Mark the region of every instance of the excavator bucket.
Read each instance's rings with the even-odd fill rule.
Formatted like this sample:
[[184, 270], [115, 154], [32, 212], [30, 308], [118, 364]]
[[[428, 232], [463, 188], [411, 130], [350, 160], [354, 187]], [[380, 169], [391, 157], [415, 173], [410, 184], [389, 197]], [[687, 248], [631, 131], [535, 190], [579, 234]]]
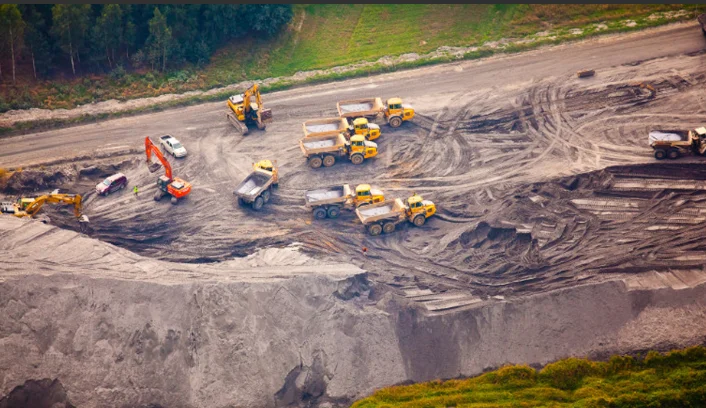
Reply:
[[78, 218], [78, 222], [81, 223], [89, 223], [89, 219], [87, 215], [82, 215]]
[[162, 166], [160, 163], [152, 163], [148, 162], [148, 169], [150, 173], [153, 173], [159, 170]]
[[267, 123], [271, 122], [273, 119], [272, 110], [270, 109], [262, 109], [260, 113], [262, 122]]

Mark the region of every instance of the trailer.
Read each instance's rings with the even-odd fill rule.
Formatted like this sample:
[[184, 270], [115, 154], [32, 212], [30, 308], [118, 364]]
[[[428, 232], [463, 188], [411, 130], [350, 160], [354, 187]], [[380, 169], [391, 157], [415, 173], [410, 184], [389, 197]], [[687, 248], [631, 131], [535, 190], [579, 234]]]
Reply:
[[350, 141], [346, 140], [344, 135], [340, 133], [336, 135], [313, 136], [304, 138], [300, 140], [300, 148], [307, 160], [310, 167], [314, 168], [318, 168], [322, 166], [329, 167], [335, 164], [337, 157], [347, 157], [354, 165], [362, 164], [364, 160], [377, 155], [377, 143], [366, 141], [363, 136], [358, 135], [350, 137]]
[[415, 194], [406, 200], [398, 198], [392, 201], [386, 201], [357, 208], [356, 213], [370, 235], [374, 236], [395, 231], [397, 225], [406, 220], [418, 227], [423, 226], [428, 218], [436, 213], [436, 207], [434, 203], [428, 200], [423, 200], [421, 196]]
[[384, 201], [384, 196], [381, 190], [374, 189], [368, 184], [361, 184], [356, 187], [355, 192], [351, 189], [349, 184], [343, 184], [319, 189], [311, 190], [305, 192], [305, 206], [313, 210], [313, 214], [316, 219], [335, 218], [340, 214], [341, 209], [352, 210], [358, 207]]
[[275, 182], [275, 177], [272, 172], [257, 168], [247, 176], [235, 189], [234, 194], [237, 198], [239, 205], [243, 206], [250, 205], [253, 209], [257, 211], [261, 210], [266, 203], [270, 200], [272, 187]]
[[305, 121], [302, 126], [303, 128], [304, 137], [329, 136], [334, 136], [343, 133], [349, 132], [350, 126], [346, 118], [340, 117], [331, 117], [333, 118], [314, 119]]
[[340, 117], [352, 119], [360, 118], [373, 119], [383, 115], [389, 125], [394, 128], [399, 127], [405, 121], [411, 120], [415, 116], [415, 111], [411, 105], [403, 104], [401, 98], [390, 98], [383, 103], [382, 98], [365, 98], [361, 99], [339, 101], [337, 104], [337, 109]]

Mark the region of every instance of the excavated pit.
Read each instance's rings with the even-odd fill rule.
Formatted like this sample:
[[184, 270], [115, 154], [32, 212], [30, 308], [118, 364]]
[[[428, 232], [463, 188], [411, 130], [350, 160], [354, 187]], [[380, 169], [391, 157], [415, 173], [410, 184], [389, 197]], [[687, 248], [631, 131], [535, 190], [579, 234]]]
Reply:
[[[290, 101], [270, 103], [279, 118], [264, 131], [241, 137], [224, 121], [222, 104], [151, 115], [146, 121], [116, 119], [113, 131], [131, 152], [65, 158], [31, 166], [4, 187], [6, 195], [43, 192], [58, 188], [82, 194], [92, 224], [81, 236], [68, 208], [42, 208], [56, 227], [12, 219], [0, 226], [0, 253], [6, 262], [0, 266], [0, 309], [11, 318], [0, 327], [0, 369], [8, 373], [1, 394], [31, 378], [59, 378], [76, 406], [120, 406], [225, 407], [237, 400], [244, 406], [343, 406], [383, 385], [475, 374], [506, 363], [542, 364], [571, 355], [599, 356], [704, 343], [706, 315], [701, 300], [706, 292], [705, 258], [701, 234], [706, 225], [704, 157], [686, 157], [674, 162], [656, 162], [645, 140], [652, 128], [692, 128], [705, 124], [703, 52], [599, 69], [596, 76], [585, 80], [567, 74], [485, 87], [446, 86], [445, 92], [430, 95], [427, 87], [405, 87], [404, 100], [417, 108], [415, 120], [396, 129], [382, 125], [379, 156], [357, 167], [343, 160], [331, 168], [309, 169], [296, 145], [303, 120], [335, 115], [335, 100], [358, 96], [359, 90], [336, 89], [313, 103], [296, 93]], [[370, 238], [353, 213], [343, 213], [338, 219], [314, 220], [303, 204], [305, 190], [341, 183], [370, 183], [390, 197], [404, 197], [416, 191], [437, 204], [438, 212], [422, 229], [404, 224], [393, 234]], [[177, 206], [152, 200], [157, 174], [148, 172], [138, 135], [174, 133], [190, 151], [186, 159], [170, 159], [176, 175], [194, 183], [192, 194]], [[280, 185], [261, 213], [238, 206], [231, 191], [249, 172], [252, 161], [276, 158], [280, 167]], [[127, 189], [105, 198], [91, 192], [100, 178], [119, 169], [141, 190], [137, 198]]]

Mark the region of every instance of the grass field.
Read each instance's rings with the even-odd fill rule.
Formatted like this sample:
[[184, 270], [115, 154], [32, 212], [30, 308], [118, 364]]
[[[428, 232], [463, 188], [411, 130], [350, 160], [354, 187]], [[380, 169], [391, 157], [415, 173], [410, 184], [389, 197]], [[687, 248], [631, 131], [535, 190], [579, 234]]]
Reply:
[[[290, 26], [274, 39], [248, 38], [233, 43], [216, 52], [210, 64], [201, 68], [187, 67], [165, 74], [147, 72], [129, 73], [117, 72], [106, 75], [36, 82], [27, 79], [16, 86], [0, 83], [0, 113], [9, 109], [24, 109], [32, 107], [55, 108], [70, 108], [80, 104], [110, 99], [122, 100], [195, 90], [209, 89], [242, 81], [293, 75], [297, 72], [328, 68], [409, 53], [427, 53], [441, 46], [477, 46], [504, 38], [522, 38], [543, 31], [561, 34], [565, 29], [605, 23], [604, 33], [652, 26], [669, 22], [664, 18], [649, 18], [653, 13], [687, 9], [687, 14], [671, 20], [694, 19], [698, 11], [706, 11], [703, 5], [457, 5], [372, 5], [295, 5], [295, 14]], [[636, 22], [632, 27], [616, 23], [629, 18]], [[595, 27], [590, 27], [584, 35], [590, 35]]]
[[379, 390], [369, 397], [353, 404], [351, 408], [396, 408], [469, 407], [581, 407], [585, 408], [612, 407], [706, 407], [706, 348], [698, 346], [663, 354], [651, 351], [643, 359], [624, 356], [614, 356], [607, 362], [598, 362], [574, 358], [559, 361], [548, 365], [538, 372], [527, 366], [507, 366], [500, 369], [474, 378], [461, 380], [437, 381], [406, 386], [397, 386]]

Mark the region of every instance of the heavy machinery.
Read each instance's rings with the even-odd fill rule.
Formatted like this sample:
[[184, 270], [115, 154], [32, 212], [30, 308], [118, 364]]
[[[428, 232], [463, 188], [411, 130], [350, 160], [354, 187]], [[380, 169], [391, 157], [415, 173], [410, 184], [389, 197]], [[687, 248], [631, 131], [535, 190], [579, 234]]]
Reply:
[[345, 184], [307, 191], [305, 193], [305, 206], [312, 209], [315, 219], [336, 218], [340, 213], [341, 209], [351, 210], [363, 206], [384, 201], [384, 195], [382, 191], [376, 189], [372, 189], [369, 184], [361, 184], [356, 187], [354, 192], [351, 188], [349, 184]]
[[304, 137], [327, 136], [332, 136], [341, 133], [348, 139], [355, 135], [361, 135], [371, 141], [378, 138], [381, 134], [379, 125], [369, 123], [368, 119], [363, 117], [354, 119], [351, 125], [346, 118], [340, 117], [333, 118], [314, 119], [303, 122], [303, 127]]
[[692, 130], [659, 130], [651, 131], [648, 138], [649, 144], [654, 150], [654, 155], [657, 160], [661, 160], [665, 158], [676, 159], [683, 155], [692, 154], [704, 155], [706, 151], [706, 127], [702, 127]]
[[276, 160], [274, 163], [269, 160], [263, 160], [253, 164], [253, 172], [248, 175], [235, 189], [234, 193], [240, 206], [250, 205], [254, 210], [258, 211], [262, 209], [266, 203], [270, 201], [272, 187], [278, 186], [278, 170], [276, 164]]
[[[231, 111], [226, 116], [236, 129], [238, 129], [242, 135], [248, 134], [249, 130], [248, 126], [252, 127], [254, 126], [261, 130], [266, 130], [266, 124], [272, 121], [272, 113], [270, 109], [265, 109], [263, 105], [258, 84], [253, 84], [251, 88], [240, 94], [232, 96], [228, 99], [227, 104]], [[253, 96], [257, 101], [252, 102]]]
[[158, 158], [165, 170], [165, 174], [161, 176], [157, 179], [157, 192], [155, 193], [154, 200], [159, 201], [166, 195], [171, 195], [171, 204], [176, 205], [179, 200], [189, 195], [191, 191], [192, 187], [191, 183], [177, 177], [173, 177], [171, 166], [157, 146], [151, 141], [149, 137], [145, 137], [145, 149], [147, 158], [148, 170], [153, 173], [160, 169], [160, 163], [152, 163], [151, 159], [153, 154]]
[[404, 201], [398, 198], [393, 201], [387, 201], [357, 208], [356, 213], [370, 235], [374, 236], [395, 231], [397, 224], [407, 221], [418, 227], [423, 226], [427, 219], [436, 213], [436, 207], [434, 203], [428, 200], [424, 200], [421, 196], [415, 194]]
[[15, 203], [3, 203], [2, 208], [2, 212], [8, 212], [17, 217], [34, 217], [39, 211], [45, 203], [60, 204], [73, 204], [74, 208], [74, 214], [80, 223], [89, 223], [88, 217], [82, 214], [82, 199], [81, 195], [75, 194], [67, 194], [51, 193], [34, 198], [28, 198], [24, 197], [18, 198]]
[[364, 136], [358, 135], [352, 136], [348, 142], [343, 134], [336, 134], [338, 135], [309, 137], [300, 140], [300, 147], [311, 168], [318, 168], [322, 166], [329, 167], [335, 164], [337, 157], [346, 157], [350, 159], [352, 163], [358, 165], [363, 163], [365, 159], [373, 157], [378, 154], [376, 143], [365, 140]]
[[349, 118], [363, 118], [374, 119], [381, 115], [383, 115], [390, 126], [394, 128], [399, 127], [405, 121], [413, 119], [415, 112], [411, 105], [402, 104], [402, 98], [390, 98], [383, 103], [381, 98], [367, 98], [363, 99], [341, 101], [337, 103], [337, 109], [340, 117]]

